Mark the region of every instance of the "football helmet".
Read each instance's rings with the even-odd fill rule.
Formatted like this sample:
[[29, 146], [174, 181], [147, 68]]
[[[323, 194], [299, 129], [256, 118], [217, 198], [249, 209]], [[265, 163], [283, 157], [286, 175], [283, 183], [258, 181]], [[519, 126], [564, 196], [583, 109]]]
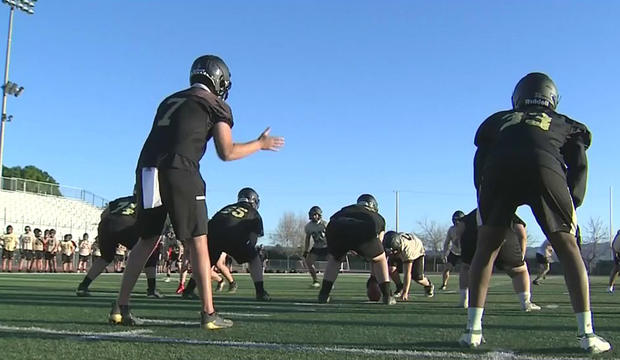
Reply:
[[557, 88], [552, 79], [545, 74], [536, 72], [532, 73], [529, 73], [518, 82], [513, 92], [511, 100], [514, 109], [525, 106], [532, 105], [541, 105], [549, 108], [555, 110], [559, 102], [559, 96]]
[[199, 83], [207, 86], [215, 92], [213, 93], [225, 101], [228, 97], [228, 93], [232, 85], [230, 78], [231, 76], [229, 69], [222, 59], [214, 55], [205, 55], [197, 58], [192, 64], [190, 72], [190, 84]]
[[378, 204], [376, 200], [373, 195], [367, 194], [363, 194], [357, 198], [357, 205], [359, 205], [364, 206], [375, 212], [378, 212]]
[[400, 236], [397, 232], [393, 231], [388, 231], [384, 234], [383, 241], [383, 246], [387, 254], [391, 254], [400, 249], [402, 245]]
[[452, 220], [453, 224], [456, 224], [456, 222], [462, 220], [462, 219], [465, 215], [462, 210], [458, 210], [454, 212], [452, 216]]
[[251, 188], [247, 187], [242, 189], [241, 189], [238, 194], [238, 201], [241, 202], [246, 202], [251, 203], [255, 210], [259, 208], [260, 201], [259, 196], [255, 190]]
[[319, 221], [322, 217], [322, 209], [318, 206], [315, 206], [311, 207], [308, 214], [310, 220], [313, 220], [313, 215], [317, 214], [319, 217]]

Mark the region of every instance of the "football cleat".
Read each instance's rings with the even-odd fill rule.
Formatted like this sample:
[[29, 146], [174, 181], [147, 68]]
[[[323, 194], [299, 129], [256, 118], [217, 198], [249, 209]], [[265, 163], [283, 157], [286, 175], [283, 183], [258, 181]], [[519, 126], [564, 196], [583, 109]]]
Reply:
[[447, 290], [447, 286], [446, 285], [442, 285], [440, 288], [440, 290], [445, 291], [443, 290]]
[[216, 313], [209, 315], [204, 312], [201, 312], [201, 327], [206, 330], [216, 330], [220, 329], [229, 328], [233, 326], [233, 321], [226, 319], [221, 317]]
[[180, 294], [184, 291], [185, 287], [183, 283], [180, 283], [176, 291], [176, 294]]
[[607, 289], [607, 293], [610, 294], [614, 294], [614, 289], [615, 288], [611, 287]]
[[271, 301], [271, 298], [269, 294], [265, 291], [264, 290], [262, 294], [256, 294], [256, 300], [261, 301]]
[[130, 326], [142, 325], [143, 321], [134, 316], [129, 312], [122, 314], [118, 304], [115, 300], [112, 304], [112, 308], [109, 315], [108, 320], [110, 324]]
[[233, 282], [229, 284], [228, 293], [229, 293], [233, 294], [237, 292], [238, 286], [236, 282]]
[[534, 285], [541, 285], [542, 281], [539, 279], [535, 279], [533, 282]]
[[393, 296], [392, 295], [385, 297], [384, 295], [383, 299], [383, 303], [386, 305], [393, 305], [397, 303], [396, 298]]
[[218, 282], [217, 286], [215, 290], [217, 292], [222, 292], [224, 288], [224, 280], [223, 280], [219, 282]]
[[320, 288], [321, 285], [320, 284], [318, 281], [314, 281], [311, 286], [311, 288]]
[[200, 298], [196, 293], [192, 291], [193, 292], [183, 292], [181, 295], [182, 299], [189, 300], [199, 300]]
[[155, 289], [156, 290], [148, 291], [147, 292], [147, 297], [156, 298], [160, 299], [165, 297], [164, 295], [159, 292], [159, 291]]
[[425, 292], [425, 296], [429, 298], [434, 296], [434, 286], [432, 283], [428, 286], [425, 286], [424, 288]]
[[475, 348], [479, 347], [481, 344], [486, 342], [482, 335], [482, 330], [468, 330], [459, 338], [459, 344], [464, 347]]
[[526, 312], [539, 311], [541, 310], [541, 307], [529, 301], [522, 305], [522, 310]]
[[171, 281], [170, 277], [168, 276], [169, 277], [165, 277], [167, 278], [163, 281], [167, 283]]
[[595, 333], [586, 334], [578, 337], [580, 343], [580, 347], [588, 352], [592, 354], [597, 354], [609, 351], [611, 348], [611, 344], [601, 337], [594, 334]]
[[76, 295], [79, 297], [87, 297], [91, 296], [91, 294], [88, 289], [89, 288], [78, 288], [76, 292]]

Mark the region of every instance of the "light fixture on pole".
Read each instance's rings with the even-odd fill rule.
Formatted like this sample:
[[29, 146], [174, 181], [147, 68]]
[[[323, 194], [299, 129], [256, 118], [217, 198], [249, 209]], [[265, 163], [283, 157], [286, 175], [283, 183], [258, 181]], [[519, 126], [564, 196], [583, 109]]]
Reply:
[[9, 73], [10, 57], [12, 30], [14, 12], [16, 8], [28, 14], [34, 14], [34, 7], [36, 3], [36, 0], [2, 0], [2, 2], [10, 7], [9, 26], [7, 37], [7, 44], [6, 59], [4, 73], [4, 81], [2, 86], [3, 92], [0, 121], [0, 189], [3, 188], [2, 183], [3, 156], [4, 146], [5, 123], [12, 120], [12, 115], [7, 115], [6, 109], [7, 101], [7, 95], [13, 95], [17, 97], [23, 92], [24, 88], [19, 86], [15, 83], [9, 81]]

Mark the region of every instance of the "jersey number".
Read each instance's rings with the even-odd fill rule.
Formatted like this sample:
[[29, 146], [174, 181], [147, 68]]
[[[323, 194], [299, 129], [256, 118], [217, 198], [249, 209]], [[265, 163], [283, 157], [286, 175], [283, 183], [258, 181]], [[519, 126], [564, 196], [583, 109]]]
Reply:
[[238, 218], [243, 218], [248, 212], [248, 210], [242, 207], [236, 206], [232, 206], [234, 207], [230, 207], [223, 210], [222, 211], [223, 214], [230, 214], [235, 217]]
[[113, 209], [109, 210], [111, 214], [116, 214], [120, 212], [121, 212], [122, 215], [133, 215], [135, 211], [135, 209], [134, 211], [135, 205], [128, 201], [122, 201], [124, 202], [119, 202], [117, 206]]
[[157, 126], [166, 126], [170, 125], [171, 121], [171, 115], [188, 99], [186, 98], [171, 98], [165, 103], [168, 104], [172, 104], [172, 105], [161, 119], [157, 122]]
[[511, 114], [505, 115], [503, 119], [508, 120], [501, 126], [500, 131], [504, 130], [506, 128], [519, 123], [524, 123], [528, 125], [535, 126], [545, 131], [548, 131], [550, 127], [552, 118], [545, 113], [540, 113], [534, 112], [530, 113], [516, 112]]

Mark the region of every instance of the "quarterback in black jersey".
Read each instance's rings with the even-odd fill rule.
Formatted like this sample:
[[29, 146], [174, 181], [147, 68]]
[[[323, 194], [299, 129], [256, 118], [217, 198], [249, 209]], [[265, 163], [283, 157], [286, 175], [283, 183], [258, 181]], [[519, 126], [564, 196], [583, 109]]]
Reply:
[[328, 252], [327, 263], [320, 292], [318, 296], [319, 303], [327, 303], [330, 299], [329, 294], [338, 275], [341, 262], [347, 253], [352, 250], [371, 262], [371, 273], [379, 283], [384, 303], [390, 305], [397, 303], [391, 292], [387, 261], [382, 242], [385, 229], [385, 220], [378, 212], [378, 203], [372, 195], [364, 194], [357, 198], [357, 203], [343, 208], [331, 217], [326, 229], [326, 235]]
[[[94, 260], [88, 272], [78, 287], [76, 294], [81, 297], [90, 296], [89, 286], [105, 269], [114, 259], [116, 246], [120, 244], [131, 250], [138, 241], [138, 234], [136, 224], [136, 216], [135, 211], [136, 205], [134, 196], [128, 196], [116, 199], [108, 204], [108, 205], [101, 215], [101, 219], [98, 228], [97, 244], [102, 255]], [[156, 290], [156, 267], [158, 258], [158, 254], [154, 252], [148, 259], [144, 267], [144, 271], [147, 278], [147, 296], [157, 298], [164, 297]]]
[[[539, 306], [531, 302], [530, 279], [527, 264], [524, 259], [527, 245], [527, 234], [525, 222], [516, 215], [513, 215], [509, 229], [506, 233], [504, 241], [498, 253], [494, 263], [495, 267], [504, 271], [511, 277], [514, 291], [518, 294], [522, 310], [528, 312], [542, 310]], [[467, 307], [469, 267], [477, 248], [478, 225], [477, 220], [478, 211], [475, 209], [462, 218], [464, 226], [464, 231], [460, 237], [461, 259], [463, 268], [460, 276], [465, 277], [465, 281], [460, 282], [461, 299], [458, 307]]]
[[[238, 202], [224, 207], [213, 216], [208, 223], [209, 237], [209, 252], [211, 263], [216, 264], [222, 253], [226, 253], [239, 264], [248, 263], [250, 272], [256, 291], [256, 299], [262, 301], [270, 301], [270, 295], [265, 291], [263, 283], [263, 273], [262, 262], [256, 249], [257, 238], [264, 236], [263, 222], [258, 210], [260, 202], [258, 194], [251, 188], [244, 188], [238, 192]], [[224, 265], [219, 268], [225, 278], [230, 277], [229, 269]], [[193, 291], [192, 287], [188, 284], [187, 291]]]
[[481, 224], [478, 235], [478, 246], [470, 267], [470, 292], [467, 331], [458, 341], [463, 345], [474, 347], [479, 346], [482, 341], [482, 315], [493, 264], [517, 206], [528, 204], [543, 231], [552, 244], [563, 266], [565, 279], [569, 292], [573, 309], [576, 314], [581, 347], [586, 351], [597, 353], [610, 350], [610, 344], [593, 333], [589, 296], [589, 286], [585, 267], [575, 238], [576, 224], [575, 208], [581, 205], [585, 195], [587, 171], [586, 149], [591, 145], [591, 134], [585, 125], [555, 111], [559, 98], [556, 86], [547, 75], [540, 73], [530, 73], [521, 79], [515, 87], [512, 97], [513, 109], [496, 113], [487, 118], [478, 129], [474, 141], [477, 149], [474, 161], [474, 180], [478, 193], [478, 207]]
[[240, 159], [260, 150], [278, 150], [284, 143], [283, 138], [270, 136], [270, 128], [262, 132], [257, 139], [246, 143], [233, 143], [232, 136], [233, 119], [231, 110], [226, 101], [231, 84], [229, 69], [222, 59], [213, 55], [205, 55], [196, 59], [190, 69], [190, 88], [175, 93], [165, 98], [159, 106], [150, 132], [141, 151], [136, 171], [138, 228], [140, 239], [133, 249], [124, 273], [116, 305], [110, 315], [122, 319], [121, 323], [130, 325], [138, 323], [129, 312], [129, 297], [141, 269], [154, 248], [168, 215], [178, 239], [185, 243], [202, 303], [201, 327], [205, 329], [218, 329], [232, 326], [232, 321], [223, 319], [215, 313], [212, 297], [207, 236], [207, 212], [204, 182], [199, 171], [199, 162], [205, 153], [207, 142], [213, 136], [218, 157], [225, 161]]

